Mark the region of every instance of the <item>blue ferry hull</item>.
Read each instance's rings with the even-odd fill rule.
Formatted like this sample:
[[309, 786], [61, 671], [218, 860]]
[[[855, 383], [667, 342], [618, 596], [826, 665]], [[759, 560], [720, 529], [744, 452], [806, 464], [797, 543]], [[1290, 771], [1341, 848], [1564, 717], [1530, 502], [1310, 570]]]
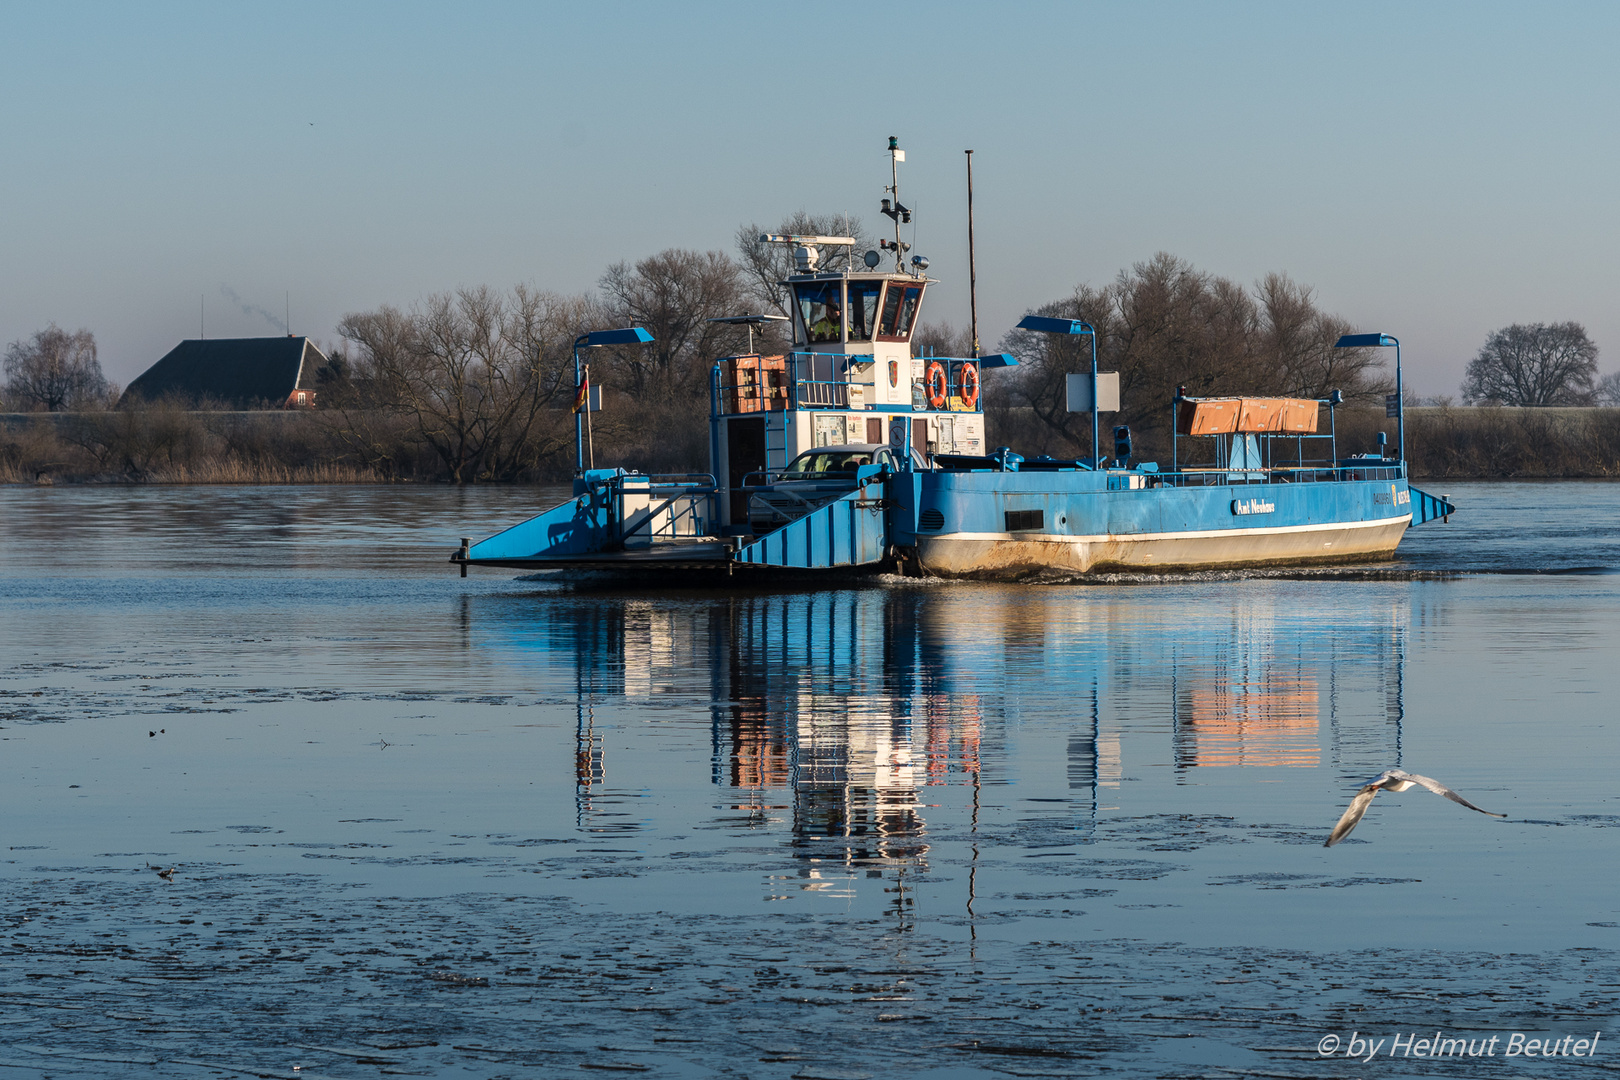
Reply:
[[575, 567], [659, 574], [809, 571], [892, 571], [925, 576], [1018, 579], [1051, 573], [1066, 576], [1112, 569], [1177, 570], [1376, 561], [1391, 558], [1408, 526], [1444, 518], [1455, 510], [1449, 502], [1410, 488], [1399, 464], [1248, 474], [1195, 470], [1163, 474], [1145, 470], [939, 470], [890, 473], [880, 465], [863, 468], [849, 493], [762, 537], [720, 536], [711, 526], [724, 493], [709, 481], [665, 483], [619, 470], [592, 471], [576, 482], [576, 498], [476, 544], [466, 541], [453, 563], [535, 569]]
[[896, 543], [914, 546], [919, 572], [946, 577], [1018, 577], [1046, 571], [1081, 574], [1108, 568], [1186, 570], [1212, 568], [1390, 559], [1412, 519], [1410, 491], [1404, 478], [1293, 483], [1182, 485], [1186, 474], [1090, 473], [937, 472], [916, 474], [899, 501], [911, 505], [897, 517], [916, 526], [910, 537], [897, 528]]

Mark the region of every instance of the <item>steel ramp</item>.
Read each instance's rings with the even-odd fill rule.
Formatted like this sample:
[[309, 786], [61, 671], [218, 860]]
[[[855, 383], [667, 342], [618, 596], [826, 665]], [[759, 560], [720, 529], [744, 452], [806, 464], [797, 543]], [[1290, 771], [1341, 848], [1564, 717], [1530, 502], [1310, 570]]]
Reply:
[[613, 532], [606, 501], [592, 492], [587, 492], [471, 546], [464, 558], [467, 562], [497, 565], [542, 556], [574, 555], [602, 551], [611, 541]]
[[860, 566], [878, 563], [884, 558], [888, 544], [883, 500], [867, 495], [875, 487], [881, 493], [882, 486], [872, 485], [849, 493], [739, 549], [732, 559], [737, 564], [806, 569], [824, 569]]
[[1445, 521], [1451, 514], [1456, 512], [1456, 507], [1444, 499], [1421, 491], [1409, 485], [1409, 490], [1413, 498], [1412, 510], [1413, 514], [1412, 524], [1417, 525], [1438, 519]]

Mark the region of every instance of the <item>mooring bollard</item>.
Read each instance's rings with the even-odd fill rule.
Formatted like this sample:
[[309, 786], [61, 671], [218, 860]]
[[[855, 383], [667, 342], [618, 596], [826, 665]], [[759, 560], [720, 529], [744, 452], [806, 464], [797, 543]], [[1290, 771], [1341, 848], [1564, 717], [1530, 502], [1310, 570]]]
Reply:
[[461, 545], [458, 554], [458, 560], [460, 564], [460, 576], [463, 578], [467, 577], [467, 563], [471, 542], [471, 538], [463, 537], [460, 541]]

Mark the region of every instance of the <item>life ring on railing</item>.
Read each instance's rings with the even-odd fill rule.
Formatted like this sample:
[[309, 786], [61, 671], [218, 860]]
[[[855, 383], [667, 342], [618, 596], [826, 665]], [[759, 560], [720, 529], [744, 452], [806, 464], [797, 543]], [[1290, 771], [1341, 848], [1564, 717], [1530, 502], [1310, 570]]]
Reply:
[[934, 409], [943, 409], [947, 399], [947, 379], [944, 367], [937, 360], [929, 364], [926, 370], [925, 377], [926, 399], [929, 406]]
[[976, 364], [964, 363], [960, 369], [961, 399], [965, 408], [970, 411], [976, 407], [980, 394], [980, 378]]

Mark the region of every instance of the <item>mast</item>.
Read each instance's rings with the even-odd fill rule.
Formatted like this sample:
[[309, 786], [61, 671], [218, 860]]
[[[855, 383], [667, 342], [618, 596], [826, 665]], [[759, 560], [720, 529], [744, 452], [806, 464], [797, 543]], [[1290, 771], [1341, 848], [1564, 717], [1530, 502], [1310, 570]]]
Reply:
[[880, 248], [887, 248], [893, 251], [896, 262], [896, 273], [907, 273], [903, 256], [909, 246], [901, 240], [901, 224], [911, 222], [911, 211], [901, 203], [898, 197], [898, 163], [905, 161], [905, 151], [899, 148], [897, 137], [889, 136], [889, 149], [891, 156], [891, 185], [885, 189], [893, 199], [886, 198], [881, 201], [881, 212], [893, 220], [895, 238], [892, 244], [880, 239]]
[[976, 271], [974, 239], [972, 155], [974, 151], [970, 149], [965, 151], [967, 163], [967, 195], [970, 284], [970, 320], [971, 356], [978, 359], [980, 353], [980, 344], [977, 324], [976, 303]]

